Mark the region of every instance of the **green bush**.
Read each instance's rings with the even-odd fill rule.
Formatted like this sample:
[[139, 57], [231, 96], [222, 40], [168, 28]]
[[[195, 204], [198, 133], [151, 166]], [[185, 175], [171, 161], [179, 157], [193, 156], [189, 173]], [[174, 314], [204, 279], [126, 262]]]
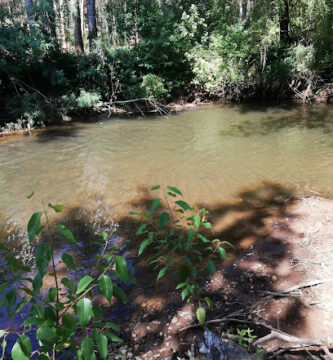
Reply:
[[144, 76], [143, 75], [142, 83], [141, 87], [143, 91], [143, 96], [147, 98], [150, 98], [161, 101], [163, 98], [167, 93], [167, 91], [164, 86], [164, 81], [158, 76], [153, 74], [149, 74]]
[[[103, 232], [98, 243], [101, 251], [96, 258], [95, 266], [84, 276], [79, 278], [77, 283], [66, 277], [59, 278], [60, 274], [55, 264], [54, 241], [66, 240], [71, 243], [77, 243], [71, 231], [63, 225], [51, 226], [46, 208], [43, 202], [43, 210], [32, 215], [27, 228], [30, 244], [35, 247], [34, 259], [37, 272], [34, 276], [31, 267], [23, 265], [12, 255], [10, 249], [1, 246], [7, 264], [6, 273], [9, 277], [0, 287], [0, 308], [5, 307], [9, 317], [13, 317], [25, 308], [28, 314], [20, 329], [0, 329], [0, 338], [2, 338], [2, 351], [4, 356], [7, 344], [6, 338], [12, 333], [17, 334], [18, 337], [11, 351], [12, 360], [25, 360], [38, 355], [39, 360], [56, 359], [57, 355], [71, 350], [75, 352], [77, 360], [96, 359], [96, 353], [104, 360], [112, 354], [112, 342], [121, 342], [120, 338], [113, 332], [119, 332], [119, 326], [111, 322], [104, 322], [103, 317], [103, 312], [100, 306], [93, 304], [92, 297], [100, 293], [110, 304], [113, 296], [121, 301], [126, 302], [126, 296], [113, 279], [118, 279], [124, 282], [135, 282], [134, 278], [123, 257], [117, 255], [118, 247], [112, 246], [107, 233]], [[77, 268], [74, 258], [68, 253], [62, 253], [61, 260], [68, 269], [75, 273]], [[42, 290], [43, 282], [46, 276], [53, 278], [54, 286], [49, 288], [46, 295]], [[39, 342], [39, 349], [33, 349], [31, 341], [27, 334], [34, 331]], [[48, 238], [47, 242], [38, 243], [36, 238], [41, 232], [45, 232]], [[48, 207], [57, 213], [62, 212], [64, 206], [48, 204]]]
[[[209, 211], [192, 206], [181, 200], [182, 194], [180, 190], [172, 186], [167, 186], [160, 197], [153, 200], [149, 212], [140, 214], [134, 211], [129, 214], [137, 217], [137, 222], [141, 224], [136, 232], [142, 239], [138, 255], [147, 253], [149, 264], [159, 271], [157, 275], [157, 280], [161, 279], [168, 271], [177, 272], [179, 281], [175, 288], [180, 290], [182, 299], [193, 302], [198, 305], [197, 316], [201, 325], [205, 322], [205, 311], [202, 305], [202, 301], [206, 301], [208, 306], [212, 306], [210, 298], [200, 299], [203, 292], [202, 284], [206, 274], [214, 275], [216, 268], [216, 264], [220, 261], [224, 261], [227, 255], [225, 246], [234, 247], [228, 242], [217, 239], [211, 240], [207, 236], [207, 232], [213, 232], [212, 225], [208, 220]], [[152, 187], [153, 191], [160, 190], [160, 185]]]

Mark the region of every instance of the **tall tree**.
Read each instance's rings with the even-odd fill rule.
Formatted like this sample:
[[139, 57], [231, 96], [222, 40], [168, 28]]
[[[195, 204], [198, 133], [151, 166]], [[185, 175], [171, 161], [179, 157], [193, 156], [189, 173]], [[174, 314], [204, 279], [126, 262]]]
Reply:
[[96, 14], [95, 4], [95, 0], [87, 0], [87, 12], [88, 24], [89, 36], [88, 34], [89, 41], [89, 45], [90, 51], [93, 47], [93, 43], [97, 36]]
[[290, 23], [289, 4], [289, 0], [283, 0], [282, 7], [280, 14], [280, 40], [282, 44], [289, 45], [290, 43], [290, 36], [289, 29]]
[[84, 47], [82, 34], [81, 27], [81, 22], [80, 7], [79, 0], [72, 0], [72, 17], [73, 21], [74, 37], [74, 44], [76, 52], [81, 53], [85, 52], [84, 51]]

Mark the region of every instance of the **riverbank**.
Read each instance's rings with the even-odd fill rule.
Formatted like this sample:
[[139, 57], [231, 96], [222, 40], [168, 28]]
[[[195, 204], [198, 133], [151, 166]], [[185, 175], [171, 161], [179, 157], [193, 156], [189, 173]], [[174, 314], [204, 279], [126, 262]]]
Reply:
[[[70, 115], [63, 115], [55, 124], [51, 122], [50, 124], [43, 122], [32, 125], [21, 120], [4, 123], [0, 128], [0, 139], [12, 135], [27, 135], [37, 131], [45, 131], [45, 129], [52, 131], [61, 128], [77, 128], [81, 123], [99, 121], [101, 115], [109, 118], [116, 117], [151, 116], [158, 115], [165, 116], [179, 113], [180, 112], [203, 107], [226, 104], [227, 105], [238, 104], [265, 106], [279, 106], [282, 101], [269, 101], [265, 103], [257, 96], [247, 98], [242, 102], [216, 96], [208, 97], [204, 94], [197, 94], [187, 97], [183, 97], [169, 103], [164, 104], [148, 99], [142, 99], [132, 100], [111, 104], [106, 104], [102, 105], [97, 108], [92, 108], [85, 111], [74, 112]], [[282, 102], [284, 104], [310, 106], [316, 104], [331, 104], [333, 99], [333, 88], [328, 88], [318, 92], [310, 98], [299, 96], [292, 97]]]
[[[328, 350], [333, 346], [332, 334], [333, 300], [332, 284], [333, 278], [332, 246], [333, 232], [333, 200], [315, 196], [304, 197], [298, 199], [282, 198], [280, 194], [271, 193], [263, 196], [250, 203], [245, 199], [240, 203], [238, 214], [231, 209], [222, 215], [217, 208], [212, 210], [214, 229], [217, 234], [225, 234], [224, 239], [237, 239], [237, 252], [233, 254], [233, 258], [225, 263], [214, 276], [208, 279], [204, 284], [205, 294], [213, 300], [213, 309], [207, 313], [207, 329], [221, 336], [223, 340], [237, 342], [232, 336], [237, 334], [237, 329], [252, 329], [256, 338], [254, 344], [263, 359], [298, 360], [320, 356], [329, 360]], [[129, 295], [129, 303], [134, 304], [135, 310], [131, 315], [122, 319], [122, 335], [126, 342], [120, 347], [127, 359], [145, 360], [152, 359], [201, 359], [195, 345], [197, 340], [202, 337], [203, 331], [197, 324], [194, 307], [181, 301], [179, 292], [174, 290], [172, 278], [166, 278], [156, 281], [153, 274], [146, 272], [144, 264], [137, 260], [138, 278], [138, 285]], [[242, 224], [242, 229], [235, 224]]]

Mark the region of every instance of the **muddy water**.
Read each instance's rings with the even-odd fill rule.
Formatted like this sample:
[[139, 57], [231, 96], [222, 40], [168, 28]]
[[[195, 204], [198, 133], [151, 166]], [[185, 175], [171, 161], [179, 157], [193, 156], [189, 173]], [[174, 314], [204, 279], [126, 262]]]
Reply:
[[[144, 195], [151, 186], [157, 184], [174, 185], [182, 190], [187, 201], [193, 203], [203, 203], [213, 207], [215, 203], [235, 201], [243, 190], [257, 186], [265, 182], [277, 183], [300, 194], [312, 191], [333, 195], [333, 106], [258, 107], [238, 106], [205, 107], [168, 117], [124, 118], [99, 118], [98, 122], [82, 123], [72, 127], [34, 133], [29, 136], [0, 139], [0, 241], [12, 242], [20, 257], [27, 262], [32, 258], [32, 251], [27, 244], [25, 228], [31, 213], [41, 209], [40, 201], [43, 197], [45, 202], [62, 203], [67, 211], [56, 221], [69, 223], [69, 227], [76, 226], [76, 234], [81, 242], [76, 248], [67, 249], [65, 244], [57, 244], [57, 257], [64, 250], [73, 252], [82, 270], [89, 269], [90, 256], [98, 250], [89, 243], [106, 226], [112, 232], [113, 226], [111, 219], [128, 212], [140, 194]], [[10, 320], [2, 318], [3, 324], [16, 326], [23, 314], [19, 314], [17, 319]], [[29, 202], [25, 197], [33, 191], [37, 193]]]
[[[26, 223], [31, 212], [39, 208], [39, 202], [42, 197], [47, 201], [62, 203], [67, 207], [82, 206], [93, 209], [102, 202], [109, 210], [111, 217], [129, 209], [131, 200], [146, 186], [157, 184], [177, 185], [190, 203], [201, 201], [208, 203], [232, 199], [242, 188], [254, 186], [265, 180], [292, 187], [300, 192], [309, 190], [333, 194], [333, 106], [263, 107], [231, 106], [214, 106], [181, 113], [177, 116], [122, 119], [100, 119], [98, 123], [88, 123], [69, 129], [37, 133], [30, 136], [0, 142], [0, 213], [4, 218]], [[25, 197], [33, 190], [38, 195], [29, 203]]]

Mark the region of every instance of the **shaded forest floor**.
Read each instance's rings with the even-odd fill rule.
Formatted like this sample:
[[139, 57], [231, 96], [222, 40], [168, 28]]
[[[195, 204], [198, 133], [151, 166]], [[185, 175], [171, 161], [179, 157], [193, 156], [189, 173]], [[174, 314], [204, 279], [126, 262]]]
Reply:
[[[333, 344], [333, 257], [333, 201], [314, 196], [297, 199], [287, 190], [277, 185], [264, 184], [258, 188], [243, 192], [235, 203], [219, 204], [210, 209], [214, 225], [215, 237], [230, 241], [237, 245], [237, 250], [218, 272], [204, 284], [205, 294], [213, 300], [214, 309], [207, 314], [208, 328], [230, 341], [239, 329], [252, 328], [258, 340], [270, 334], [267, 338], [257, 341], [265, 359], [332, 359], [325, 352], [326, 348], [318, 345]], [[174, 290], [176, 282], [170, 276], [155, 281], [156, 274], [148, 270], [142, 261], [134, 259], [138, 284], [128, 295], [130, 304], [134, 304], [134, 311], [120, 316], [122, 324], [124, 344], [120, 349], [126, 354], [125, 359], [200, 359], [200, 357], [189, 357], [189, 351], [202, 335], [203, 330], [195, 326], [188, 329], [183, 328], [196, 324], [194, 307], [181, 301], [179, 292]], [[126, 238], [130, 238], [136, 226], [128, 216], [118, 220]], [[150, 199], [143, 197], [135, 200], [133, 204], [138, 208], [147, 206]], [[284, 333], [303, 339], [302, 344], [284, 339]], [[129, 259], [137, 254], [137, 244], [133, 244], [129, 252]], [[312, 343], [317, 346], [306, 346]], [[109, 311], [114, 314], [114, 308]]]

